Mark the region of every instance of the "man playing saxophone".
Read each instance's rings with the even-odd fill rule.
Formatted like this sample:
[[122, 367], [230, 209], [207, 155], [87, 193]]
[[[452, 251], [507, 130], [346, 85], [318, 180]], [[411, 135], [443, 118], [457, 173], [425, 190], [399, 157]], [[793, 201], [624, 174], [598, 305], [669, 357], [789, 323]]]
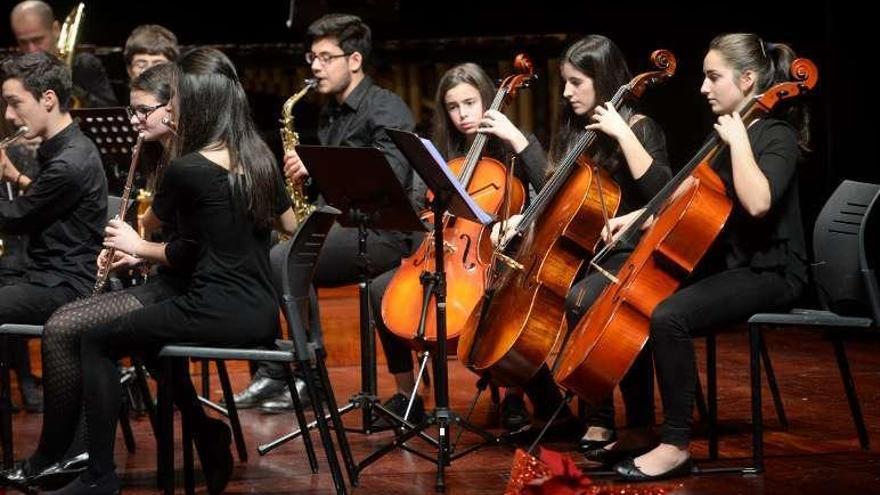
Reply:
[[2, 179], [14, 184], [23, 192], [11, 201], [0, 201], [0, 234], [28, 233], [29, 237], [28, 254], [30, 259], [22, 278], [0, 286], [0, 323], [41, 324], [60, 306], [91, 292], [96, 270], [95, 261], [101, 245], [107, 210], [107, 185], [98, 150], [73, 122], [68, 109], [72, 85], [68, 69], [55, 57], [42, 52], [13, 56], [0, 63], [0, 78], [6, 109], [5, 118], [17, 128], [28, 127], [22, 138], [38, 138], [42, 142], [37, 152], [40, 174], [34, 179], [23, 173], [0, 151]]
[[[371, 48], [371, 29], [357, 16], [342, 14], [329, 14], [313, 22], [308, 28], [305, 45], [310, 48], [305, 57], [316, 80], [315, 91], [330, 98], [319, 114], [318, 138], [321, 145], [336, 146], [373, 147], [381, 149], [397, 177], [415, 205], [422, 205], [425, 195], [424, 186], [401, 153], [386, 134], [385, 127], [414, 131], [414, 120], [409, 109], [399, 96], [376, 85], [365, 71]], [[317, 265], [314, 282], [317, 287], [341, 286], [359, 281], [360, 269], [357, 259], [358, 247], [358, 233], [356, 228], [344, 228], [337, 224], [329, 232]], [[418, 243], [410, 233], [371, 230], [367, 238], [368, 277], [374, 278], [399, 265], [401, 258], [409, 254]], [[244, 407], [259, 407], [266, 412], [274, 412], [291, 407], [290, 396], [286, 392], [281, 373], [266, 362], [259, 369], [251, 385], [236, 397], [236, 403]], [[401, 342], [387, 342], [383, 340], [390, 371], [397, 377], [406, 366], [412, 367], [409, 347]], [[308, 178], [308, 164], [304, 164], [294, 150], [285, 150], [284, 167], [286, 179], [297, 185]], [[388, 406], [402, 417], [406, 407], [406, 397], [398, 393]], [[418, 422], [422, 416], [421, 401], [409, 418]], [[388, 279], [372, 285], [374, 293], [382, 294]], [[398, 390], [412, 389], [411, 383], [398, 383]]]

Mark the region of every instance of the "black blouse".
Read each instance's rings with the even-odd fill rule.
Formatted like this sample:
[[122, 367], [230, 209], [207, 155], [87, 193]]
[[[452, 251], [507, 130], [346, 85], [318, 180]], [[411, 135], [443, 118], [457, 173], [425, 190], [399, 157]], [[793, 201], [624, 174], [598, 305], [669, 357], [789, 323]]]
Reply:
[[718, 155], [712, 166], [724, 183], [728, 195], [734, 202], [733, 210], [719, 241], [728, 269], [749, 266], [759, 270], [776, 270], [802, 282], [807, 283], [807, 261], [796, 174], [799, 152], [796, 130], [785, 121], [774, 119], [764, 119], [756, 122], [748, 128], [749, 141], [758, 166], [769, 182], [771, 197], [770, 211], [761, 218], [753, 217], [745, 211], [737, 199], [733, 183], [730, 152], [727, 147]]
[[[175, 304], [190, 317], [189, 324], [215, 325], [223, 328], [276, 328], [278, 301], [272, 281], [268, 255], [270, 229], [257, 227], [251, 218], [240, 192], [233, 195], [233, 187], [239, 188], [240, 181], [232, 182], [229, 171], [198, 153], [191, 153], [170, 162], [153, 202], [153, 211], [162, 222], [176, 224], [180, 239], [169, 246], [185, 241], [197, 247], [195, 264], [186, 294], [175, 300]], [[280, 177], [275, 185], [276, 205], [275, 215], [281, 215], [290, 205]], [[175, 256], [166, 249], [166, 254], [170, 259]]]

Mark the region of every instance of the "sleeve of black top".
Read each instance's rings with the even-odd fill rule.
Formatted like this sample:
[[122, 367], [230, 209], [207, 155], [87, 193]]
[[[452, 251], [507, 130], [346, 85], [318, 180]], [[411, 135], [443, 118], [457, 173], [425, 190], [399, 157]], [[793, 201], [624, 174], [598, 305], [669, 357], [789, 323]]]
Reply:
[[161, 182], [155, 195], [153, 200], [152, 207], [154, 214], [164, 223], [169, 223], [175, 221], [176, 213], [180, 207], [181, 200], [189, 193], [186, 186], [187, 175], [185, 172], [183, 164], [173, 160], [166, 169]]
[[86, 104], [90, 107], [107, 107], [119, 105], [102, 62], [95, 56], [89, 53], [81, 53], [76, 56], [73, 71], [73, 83], [85, 93]]
[[644, 200], [649, 200], [654, 197], [671, 178], [672, 174], [667, 153], [665, 135], [661, 127], [652, 118], [644, 117], [633, 125], [632, 130], [646, 151], [653, 159], [651, 164], [642, 176], [634, 181]]
[[760, 134], [753, 145], [753, 151], [757, 164], [768, 180], [771, 194], [771, 208], [776, 202], [787, 190], [793, 182], [799, 155], [796, 132], [789, 124], [783, 121], [771, 121]]
[[45, 164], [38, 177], [30, 186], [25, 194], [18, 197], [12, 202], [0, 201], [0, 231], [12, 233], [24, 233], [36, 229], [40, 229], [57, 219], [73, 208], [80, 199], [83, 188], [80, 179], [71, 165], [63, 161], [51, 161]]
[[547, 157], [544, 149], [534, 134], [527, 134], [528, 145], [516, 156], [518, 165], [524, 171], [529, 182], [536, 191], [540, 191], [546, 181]]
[[[420, 205], [424, 200], [424, 187], [419, 187], [421, 181], [412, 170], [407, 160], [389, 137], [385, 129], [392, 128], [407, 131], [413, 131], [415, 127], [413, 116], [405, 103], [393, 94], [389, 94], [389, 98], [382, 98], [373, 109], [370, 117], [372, 132], [372, 145], [380, 149], [384, 154], [392, 168], [398, 180], [402, 185], [411, 187], [412, 200]], [[412, 177], [413, 185], [408, 185], [409, 177]]]

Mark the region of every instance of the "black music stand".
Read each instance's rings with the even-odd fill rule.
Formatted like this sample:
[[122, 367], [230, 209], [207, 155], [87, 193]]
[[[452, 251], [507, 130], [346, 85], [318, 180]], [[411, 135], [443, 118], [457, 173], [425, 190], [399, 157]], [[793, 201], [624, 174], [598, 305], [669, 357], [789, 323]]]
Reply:
[[[446, 334], [446, 286], [443, 238], [443, 222], [435, 221], [433, 226], [435, 266], [435, 273], [424, 273], [423, 279], [435, 298], [437, 343], [434, 356], [435, 408], [426, 422], [413, 428], [407, 421], [401, 421], [404, 431], [390, 443], [376, 450], [357, 466], [361, 470], [395, 448], [399, 447], [437, 464], [436, 489], [441, 490], [445, 488], [445, 467], [453, 461], [475, 451], [485, 445], [499, 443], [498, 438], [471, 424], [449, 409]], [[447, 211], [459, 217], [485, 225], [493, 220], [476, 205], [455, 177], [449, 171], [439, 153], [429, 141], [420, 138], [414, 133], [386, 128], [387, 133], [434, 194], [432, 205], [434, 219], [442, 219]], [[457, 453], [452, 452], [449, 427], [452, 422], [483, 437], [483, 442]], [[406, 440], [418, 436], [437, 448], [436, 459], [405, 445]], [[439, 427], [436, 440], [428, 435], [424, 431], [435, 424]]]
[[100, 153], [108, 181], [108, 189], [113, 193], [120, 196], [125, 183], [131, 160], [133, 148], [137, 140], [138, 130], [132, 126], [126, 109], [121, 107], [73, 109], [70, 112], [73, 119], [79, 126], [82, 132], [95, 143]]
[[[421, 231], [427, 230], [382, 152], [374, 148], [316, 146], [301, 145], [295, 148], [304, 163], [308, 163], [310, 176], [327, 203], [343, 212], [336, 219], [341, 226], [358, 228], [358, 263], [360, 267], [359, 298], [361, 360], [361, 390], [349, 399], [349, 403], [338, 410], [341, 415], [358, 408], [362, 410], [362, 429], [346, 429], [352, 432], [366, 434], [373, 433], [373, 411], [383, 416], [393, 424], [398, 424], [402, 421], [380, 403], [377, 395], [376, 346], [370, 307], [371, 279], [369, 275], [366, 242], [369, 230]], [[301, 435], [303, 427], [282, 437], [261, 449], [263, 453]], [[305, 426], [310, 429], [317, 425], [314, 421]]]

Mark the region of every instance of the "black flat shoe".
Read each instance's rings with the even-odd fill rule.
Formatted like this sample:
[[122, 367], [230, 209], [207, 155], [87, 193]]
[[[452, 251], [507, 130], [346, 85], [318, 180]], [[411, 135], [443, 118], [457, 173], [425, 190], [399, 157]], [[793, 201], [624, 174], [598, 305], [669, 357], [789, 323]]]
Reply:
[[620, 447], [619, 443], [609, 449], [603, 448], [594, 449], [584, 452], [584, 458], [589, 461], [598, 463], [605, 467], [611, 467], [629, 458], [634, 458], [642, 455], [653, 449], [657, 445], [643, 446], [635, 449]]
[[655, 475], [648, 475], [642, 472], [634, 463], [634, 458], [630, 458], [621, 462], [614, 466], [614, 470], [618, 473], [623, 480], [633, 482], [642, 482], [659, 480], [686, 476], [691, 474], [692, 468], [692, 462], [690, 458], [682, 463], [666, 472]]
[[588, 440], [582, 438], [579, 442], [577, 450], [578, 452], [586, 454], [588, 452], [599, 449], [602, 449], [606, 446], [617, 440], [616, 432], [612, 432], [612, 434], [609, 439], [605, 440]]

